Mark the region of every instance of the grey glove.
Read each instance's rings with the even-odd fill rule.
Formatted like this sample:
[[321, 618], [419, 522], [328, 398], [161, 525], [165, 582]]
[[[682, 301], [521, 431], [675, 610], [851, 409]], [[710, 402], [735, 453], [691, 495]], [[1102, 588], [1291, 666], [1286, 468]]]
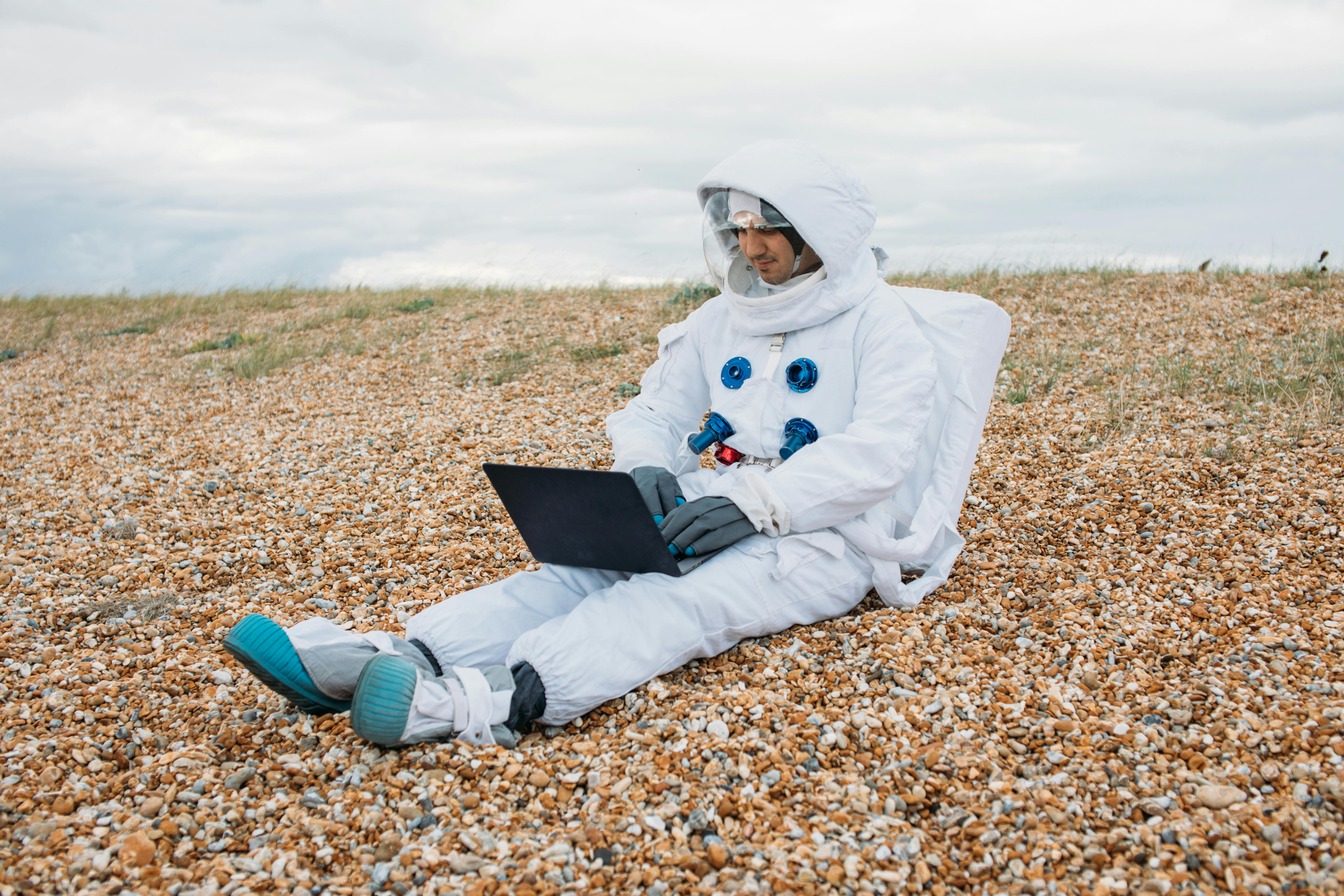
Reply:
[[686, 503], [675, 475], [665, 468], [653, 466], [642, 466], [634, 469], [630, 472], [655, 522], [661, 524], [667, 514], [677, 507]]
[[731, 499], [719, 496], [705, 496], [689, 502], [669, 513], [659, 527], [673, 555], [689, 557], [706, 555], [735, 543], [758, 531]]

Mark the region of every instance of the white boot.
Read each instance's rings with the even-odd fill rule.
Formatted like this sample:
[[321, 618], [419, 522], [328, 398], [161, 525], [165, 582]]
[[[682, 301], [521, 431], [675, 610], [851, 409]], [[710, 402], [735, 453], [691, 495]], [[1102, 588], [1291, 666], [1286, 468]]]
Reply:
[[433, 668], [425, 655], [412, 643], [381, 632], [359, 633], [345, 630], [325, 619], [310, 619], [286, 629], [267, 617], [251, 613], [233, 627], [224, 640], [223, 647], [265, 684], [288, 699], [303, 711], [315, 714], [339, 713], [347, 710], [360, 672], [368, 660], [382, 653], [398, 655], [430, 672]]
[[351, 705], [351, 725], [357, 734], [379, 745], [392, 746], [457, 737], [472, 743], [498, 743], [509, 747], [516, 746], [517, 736], [507, 725], [515, 684], [509, 670], [501, 665], [482, 668], [454, 667], [438, 678], [401, 657], [382, 653], [365, 664], [357, 683]]

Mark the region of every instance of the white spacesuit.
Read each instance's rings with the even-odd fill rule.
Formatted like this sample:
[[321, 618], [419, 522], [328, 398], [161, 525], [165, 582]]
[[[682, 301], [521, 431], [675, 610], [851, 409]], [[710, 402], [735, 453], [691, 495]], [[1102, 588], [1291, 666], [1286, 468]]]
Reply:
[[[409, 620], [406, 640], [350, 632], [316, 619], [284, 631], [257, 616], [228, 649], [271, 686], [313, 712], [351, 708], [354, 730], [375, 742], [391, 744], [454, 736], [508, 742], [527, 723], [562, 724], [695, 658], [717, 655], [740, 641], [844, 614], [875, 587], [887, 603], [911, 605], [944, 581], [962, 543], [955, 526], [1007, 331], [1007, 315], [982, 298], [889, 287], [880, 276], [881, 253], [868, 245], [876, 217], [870, 195], [857, 180], [798, 141], [766, 141], [746, 147], [713, 169], [700, 185], [707, 260], [722, 293], [659, 334], [658, 358], [642, 378], [640, 395], [606, 420], [618, 470], [670, 470], [682, 495], [667, 522], [712, 504], [737, 524], [708, 560], [683, 577], [547, 566], [446, 599]], [[790, 243], [774, 255], [748, 248], [742, 222], [764, 234], [786, 233]], [[716, 469], [705, 469], [691, 444], [716, 447]]]

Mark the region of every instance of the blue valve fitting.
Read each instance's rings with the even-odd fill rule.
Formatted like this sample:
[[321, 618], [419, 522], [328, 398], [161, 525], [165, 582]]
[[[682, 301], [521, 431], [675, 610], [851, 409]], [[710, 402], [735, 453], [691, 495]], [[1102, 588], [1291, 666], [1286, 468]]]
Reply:
[[819, 372], [816, 364], [811, 359], [803, 357], [791, 362], [786, 369], [786, 380], [789, 388], [796, 393], [804, 393], [812, 389], [817, 383]]
[[738, 390], [751, 375], [752, 371], [750, 361], [746, 358], [739, 355], [728, 360], [723, 366], [721, 373], [721, 381], [726, 388]]
[[792, 418], [784, 426], [784, 441], [780, 449], [780, 458], [787, 459], [802, 447], [816, 441], [819, 435], [815, 426], [807, 420], [802, 418]]
[[687, 443], [694, 454], [701, 454], [716, 442], [722, 442], [734, 434], [735, 430], [729, 422], [721, 415], [716, 412], [711, 412], [706, 420], [702, 429], [699, 433], [688, 436]]

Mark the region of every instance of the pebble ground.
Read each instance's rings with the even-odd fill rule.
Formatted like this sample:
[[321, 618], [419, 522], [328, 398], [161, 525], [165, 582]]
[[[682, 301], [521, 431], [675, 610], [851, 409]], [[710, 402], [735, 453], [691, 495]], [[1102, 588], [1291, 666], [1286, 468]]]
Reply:
[[386, 751], [360, 742], [343, 716], [301, 717], [220, 651], [223, 634], [250, 611], [291, 623], [319, 613], [360, 629], [394, 629], [420, 608], [532, 564], [478, 470], [484, 460], [604, 467], [603, 417], [624, 403], [656, 350], [653, 333], [694, 306], [666, 291], [307, 293], [0, 301], [0, 896], [35, 893], [1213, 893], [1327, 893], [1344, 891], [1344, 561], [1339, 528], [1344, 489], [1344, 288], [1322, 273], [1137, 275], [1103, 271], [923, 280], [990, 296], [1013, 315], [1014, 332], [961, 521], [969, 544], [950, 582], [912, 611], [889, 610], [872, 597], [847, 617], [753, 642], [660, 679], [564, 728], [533, 732], [514, 750], [449, 743]]

